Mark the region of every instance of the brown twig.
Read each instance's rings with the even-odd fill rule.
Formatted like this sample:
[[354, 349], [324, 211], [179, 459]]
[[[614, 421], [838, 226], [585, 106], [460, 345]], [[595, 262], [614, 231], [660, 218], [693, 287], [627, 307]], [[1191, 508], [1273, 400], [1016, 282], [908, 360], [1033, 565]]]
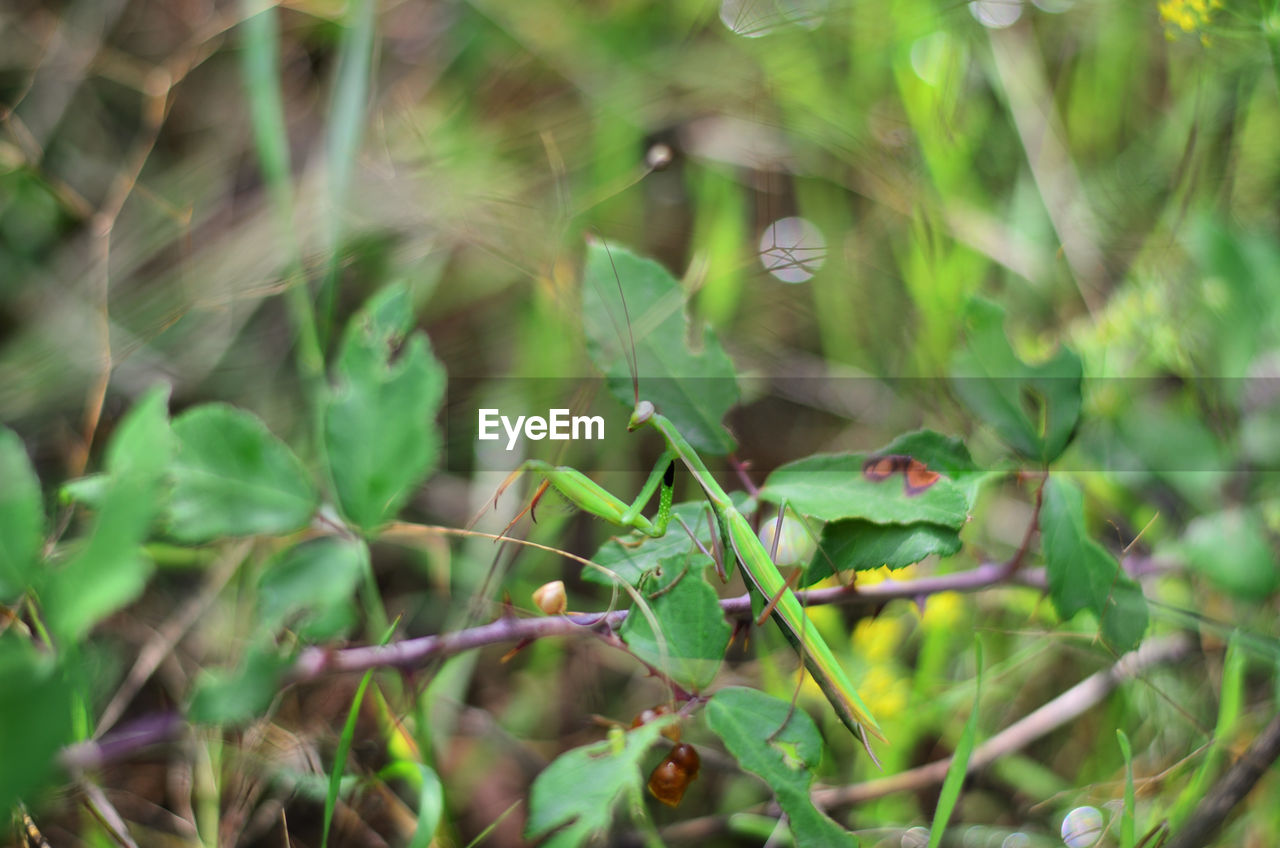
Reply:
[[1234, 807], [1247, 796], [1259, 779], [1280, 756], [1280, 715], [1276, 715], [1245, 753], [1219, 779], [1175, 836], [1166, 844], [1165, 848], [1194, 848], [1209, 844]]
[[[1154, 666], [1177, 661], [1187, 656], [1193, 647], [1192, 639], [1180, 633], [1151, 639], [1137, 649], [1123, 656], [1110, 667], [1092, 675], [1005, 729], [974, 749], [968, 764], [969, 774], [1025, 746], [1076, 718], [1099, 703], [1121, 683], [1137, 676]], [[940, 783], [944, 780], [951, 763], [949, 757], [898, 774], [845, 787], [822, 790], [813, 793], [814, 803], [823, 808], [848, 805]]]
[[[1122, 682], [1136, 677], [1153, 666], [1177, 661], [1186, 657], [1194, 646], [1193, 641], [1182, 633], [1149, 640], [1136, 650], [1123, 656], [1110, 667], [1092, 675], [991, 738], [974, 750], [968, 766], [970, 773], [1022, 748], [1094, 707]], [[940, 783], [945, 779], [951, 760], [947, 758], [894, 775], [849, 786], [815, 790], [811, 795], [814, 804], [823, 809], [850, 805], [905, 791], [909, 791]], [[663, 829], [662, 836], [669, 842], [685, 842], [699, 839], [722, 828], [724, 816], [708, 816], [689, 820]], [[777, 816], [781, 811], [772, 805], [762, 805], [757, 809]], [[1202, 844], [1188, 842], [1180, 848]], [[1280, 725], [1280, 716], [1273, 725]]]
[[1013, 576], [1022, 566], [1030, 549], [1031, 543], [1039, 529], [1039, 520], [1043, 505], [1044, 490], [1048, 480], [1048, 472], [1040, 474], [1040, 481], [1035, 494], [1032, 515], [1030, 519], [1023, 539], [1019, 547], [1013, 556], [1008, 562], [1005, 568], [1007, 576]]

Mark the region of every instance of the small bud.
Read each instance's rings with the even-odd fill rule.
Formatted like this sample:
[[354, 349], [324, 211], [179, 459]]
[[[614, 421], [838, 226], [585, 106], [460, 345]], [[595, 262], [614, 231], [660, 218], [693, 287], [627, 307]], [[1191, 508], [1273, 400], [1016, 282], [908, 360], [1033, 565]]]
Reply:
[[672, 161], [674, 157], [674, 153], [670, 146], [664, 143], [656, 143], [648, 149], [646, 156], [646, 163], [649, 168], [653, 170], [661, 170], [667, 167]]
[[564, 613], [567, 607], [567, 599], [564, 581], [556, 580], [545, 584], [534, 591], [532, 598], [537, 607], [549, 615], [559, 615]]
[[700, 758], [693, 746], [686, 744], [677, 744], [663, 761], [652, 771], [647, 785], [649, 790], [658, 800], [672, 808], [679, 804], [688, 786], [696, 777], [700, 769]]
[[[634, 729], [664, 716], [672, 714], [671, 706], [664, 703], [644, 710], [635, 716], [630, 727]], [[679, 742], [681, 737], [681, 729], [679, 723], [667, 725], [662, 731], [662, 735], [675, 742]]]

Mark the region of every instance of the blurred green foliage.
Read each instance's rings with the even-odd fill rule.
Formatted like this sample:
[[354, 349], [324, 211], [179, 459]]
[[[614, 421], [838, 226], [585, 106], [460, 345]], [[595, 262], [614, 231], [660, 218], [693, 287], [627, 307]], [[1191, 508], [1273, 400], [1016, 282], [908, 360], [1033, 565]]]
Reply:
[[[619, 345], [619, 326], [578, 305], [583, 277], [609, 277], [587, 240], [631, 247], [680, 277], [692, 328], [711, 322], [739, 377], [744, 400], [725, 420], [753, 479], [817, 453], [921, 453], [892, 440], [920, 428], [961, 437], [968, 467], [945, 470], [961, 520], [850, 526], [862, 567], [935, 554], [894, 578], [943, 575], [1018, 556], [1043, 518], [1025, 567], [1047, 566], [1052, 603], [1020, 588], [888, 603], [873, 620], [822, 608], [813, 619], [849, 662], [894, 744], [881, 754], [889, 774], [947, 755], [971, 735], [962, 721], [978, 698], [979, 742], [1097, 669], [1146, 630], [1115, 606], [1139, 587], [1151, 605], [1149, 635], [1191, 630], [1197, 656], [1124, 685], [1102, 706], [970, 780], [949, 819], [955, 832], [1057, 845], [1060, 814], [1076, 804], [1117, 805], [1109, 840], [1180, 819], [1276, 709], [1280, 430], [1280, 10], [1274, 1], [791, 2], [337, 2], [197, 4], [19, 0], [0, 11], [0, 423], [0, 810], [17, 799], [84, 842], [104, 842], [107, 828], [49, 789], [70, 779], [113, 785], [145, 771], [131, 760], [89, 776], [58, 773], [57, 749], [93, 738], [105, 705], [147, 658], [126, 718], [182, 707], [199, 723], [182, 748], [190, 798], [130, 783], [165, 815], [122, 809], [132, 828], [168, 836], [178, 818], [207, 844], [280, 840], [252, 814], [278, 799], [299, 842], [321, 841], [320, 803], [283, 793], [290, 773], [332, 770], [337, 738], [350, 745], [337, 818], [419, 845], [415, 805], [445, 844], [509, 844], [568, 820], [549, 806], [522, 808], [530, 784], [573, 806], [549, 759], [601, 739], [591, 714], [622, 722], [663, 696], [631, 658], [590, 645], [535, 643], [501, 663], [485, 652], [372, 684], [397, 721], [342, 731], [356, 680], [279, 690], [281, 675], [299, 646], [344, 635], [374, 643], [399, 615], [405, 637], [447, 632], [494, 617], [549, 579], [567, 578], [574, 608], [605, 609], [611, 598], [552, 555], [501, 553], [485, 538], [407, 546], [378, 540], [388, 520], [467, 527], [521, 458], [470, 438], [478, 406], [619, 412], [591, 380], [588, 346]], [[657, 827], [708, 816], [734, 830], [728, 816], [767, 799], [760, 784], [729, 769], [709, 770], [677, 811], [650, 811]], [[627, 498], [657, 447], [637, 437], [533, 453], [591, 472]], [[924, 790], [867, 801], [843, 818], [872, 844], [932, 820], [938, 796]], [[877, 775], [805, 686], [799, 699], [828, 733], [820, 780], [841, 785]], [[773, 631], [756, 631], [751, 665], [733, 647], [728, 665], [786, 701], [797, 682]], [[1219, 844], [1275, 843], [1280, 827], [1272, 779], [1244, 801]], [[614, 530], [542, 509], [533, 538], [590, 556]], [[634, 739], [595, 765], [636, 795]], [[680, 312], [666, 336], [639, 333], [657, 357], [690, 337]], [[253, 542], [230, 578], [212, 565], [236, 535]], [[1053, 463], [1042, 516], [1027, 479]], [[517, 508], [514, 492], [478, 527], [499, 530]], [[979, 692], [971, 647], [976, 628], [987, 662]], [[636, 563], [631, 549], [612, 543], [613, 565]], [[700, 748], [720, 746], [704, 727], [688, 729]]]

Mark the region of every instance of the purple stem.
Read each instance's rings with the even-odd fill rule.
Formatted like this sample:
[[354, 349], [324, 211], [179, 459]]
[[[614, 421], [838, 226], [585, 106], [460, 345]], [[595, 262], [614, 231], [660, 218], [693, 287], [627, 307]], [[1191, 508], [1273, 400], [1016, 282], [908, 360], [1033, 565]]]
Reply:
[[[544, 637], [589, 634], [617, 647], [616, 632], [627, 616], [627, 609], [609, 612], [533, 618], [502, 617], [493, 622], [457, 632], [407, 639], [392, 644], [341, 649], [314, 647], [304, 649], [282, 682], [286, 684], [311, 681], [328, 674], [366, 671], [375, 668], [412, 668], [434, 659], [442, 659], [493, 644], [528, 641]], [[852, 585], [796, 592], [805, 605], [850, 604], [873, 607], [895, 599], [915, 599], [945, 591], [972, 592], [1007, 582], [1042, 590], [1048, 588], [1044, 569], [1022, 569], [1010, 576], [1007, 563], [984, 563], [971, 570], [907, 581], [889, 579], [862, 588]], [[145, 747], [179, 737], [188, 723], [177, 713], [162, 713], [141, 718], [98, 740], [84, 741], [64, 748], [58, 758], [61, 765], [72, 772], [99, 767]], [[752, 617], [751, 598], [746, 594], [719, 602], [726, 615], [740, 620]], [[1130, 557], [1125, 560], [1126, 571], [1134, 576], [1160, 571], [1165, 565], [1149, 558]]]

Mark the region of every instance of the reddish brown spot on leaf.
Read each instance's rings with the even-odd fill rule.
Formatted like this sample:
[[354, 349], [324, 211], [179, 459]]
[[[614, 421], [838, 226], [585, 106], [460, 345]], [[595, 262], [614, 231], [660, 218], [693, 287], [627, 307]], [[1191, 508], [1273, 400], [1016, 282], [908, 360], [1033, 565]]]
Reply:
[[937, 482], [940, 477], [939, 473], [929, 469], [921, 462], [911, 458], [905, 472], [905, 487], [908, 495], [915, 495]]
[[899, 472], [903, 473], [905, 493], [909, 496], [917, 495], [938, 481], [941, 476], [938, 472], [931, 470], [922, 462], [907, 455], [892, 454], [871, 457], [866, 460], [863, 467], [864, 476], [874, 482], [880, 482]]

